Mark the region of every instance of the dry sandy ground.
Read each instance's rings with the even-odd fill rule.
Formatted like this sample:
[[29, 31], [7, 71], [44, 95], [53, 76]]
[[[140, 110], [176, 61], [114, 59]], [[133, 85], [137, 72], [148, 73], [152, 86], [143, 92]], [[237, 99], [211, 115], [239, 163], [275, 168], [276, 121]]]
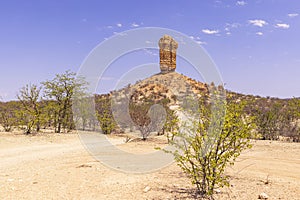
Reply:
[[[76, 134], [51, 134], [32, 136], [0, 133], [0, 199], [194, 199], [194, 189], [187, 178], [175, 164], [153, 173], [134, 175], [136, 174], [127, 174], [110, 169], [98, 162], [85, 150]], [[228, 174], [232, 176], [230, 188], [222, 188], [220, 194], [214, 195], [216, 199], [258, 199], [258, 195], [263, 192], [267, 193], [270, 199], [300, 199], [300, 144], [292, 143], [261, 141], [255, 141], [253, 149], [243, 153], [233, 168], [228, 169]], [[152, 146], [143, 142], [135, 141], [121, 145], [132, 150], [136, 148], [139, 152], [145, 145]], [[122, 142], [125, 138], [112, 138], [118, 142]]]

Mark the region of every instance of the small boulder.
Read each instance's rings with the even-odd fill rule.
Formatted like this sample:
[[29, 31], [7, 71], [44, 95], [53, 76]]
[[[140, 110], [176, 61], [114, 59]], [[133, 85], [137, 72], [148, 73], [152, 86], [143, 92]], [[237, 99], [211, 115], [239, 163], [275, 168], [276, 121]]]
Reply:
[[264, 192], [262, 193], [258, 196], [258, 199], [264, 199], [265, 200], [269, 198], [269, 196], [265, 193]]
[[219, 189], [214, 189], [214, 192], [218, 194], [219, 193], [221, 193], [221, 190]]
[[143, 191], [144, 192], [146, 193], [151, 190], [151, 187], [147, 186], [146, 186]]

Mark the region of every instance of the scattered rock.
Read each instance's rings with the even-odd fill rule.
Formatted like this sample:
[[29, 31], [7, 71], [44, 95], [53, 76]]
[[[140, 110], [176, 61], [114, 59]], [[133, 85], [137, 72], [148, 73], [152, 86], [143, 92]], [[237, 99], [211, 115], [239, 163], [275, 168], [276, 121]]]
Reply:
[[214, 189], [214, 192], [217, 193], [221, 193], [221, 190], [219, 189]]
[[86, 167], [90, 168], [93, 166], [90, 165], [83, 164], [76, 167], [77, 168], [88, 168]]
[[151, 187], [147, 186], [146, 186], [143, 191], [144, 192], [146, 193], [151, 190]]
[[165, 188], [166, 187], [162, 186], [157, 187], [161, 190], [165, 190]]
[[31, 184], [36, 184], [39, 183], [35, 181]]
[[261, 193], [258, 197], [258, 199], [265, 199], [265, 200], [269, 198], [269, 196], [265, 193]]

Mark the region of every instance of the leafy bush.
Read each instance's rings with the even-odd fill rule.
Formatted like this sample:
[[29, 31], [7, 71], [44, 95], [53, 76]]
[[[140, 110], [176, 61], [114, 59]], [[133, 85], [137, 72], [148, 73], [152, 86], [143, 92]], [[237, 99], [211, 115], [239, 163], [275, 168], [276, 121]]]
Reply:
[[171, 143], [175, 148], [176, 150], [166, 152], [173, 154], [177, 163], [188, 176], [196, 187], [198, 192], [202, 195], [212, 197], [215, 188], [229, 185], [228, 175], [227, 177], [224, 172], [227, 165], [233, 165], [236, 159], [242, 151], [251, 147], [249, 137], [254, 126], [251, 118], [245, 116], [243, 110], [244, 102], [227, 104], [224, 100], [218, 98], [209, 103], [205, 102], [200, 102], [198, 116], [193, 115], [191, 119], [186, 122], [181, 124], [181, 128], [175, 134], [177, 137]]

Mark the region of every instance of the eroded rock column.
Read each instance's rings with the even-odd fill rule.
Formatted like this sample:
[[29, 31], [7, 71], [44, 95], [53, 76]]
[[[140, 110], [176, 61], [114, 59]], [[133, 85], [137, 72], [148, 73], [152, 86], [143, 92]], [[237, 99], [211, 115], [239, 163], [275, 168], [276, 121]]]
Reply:
[[160, 56], [160, 65], [161, 73], [166, 73], [175, 71], [176, 67], [176, 52], [178, 47], [178, 43], [170, 36], [169, 35], [165, 35], [159, 40]]

